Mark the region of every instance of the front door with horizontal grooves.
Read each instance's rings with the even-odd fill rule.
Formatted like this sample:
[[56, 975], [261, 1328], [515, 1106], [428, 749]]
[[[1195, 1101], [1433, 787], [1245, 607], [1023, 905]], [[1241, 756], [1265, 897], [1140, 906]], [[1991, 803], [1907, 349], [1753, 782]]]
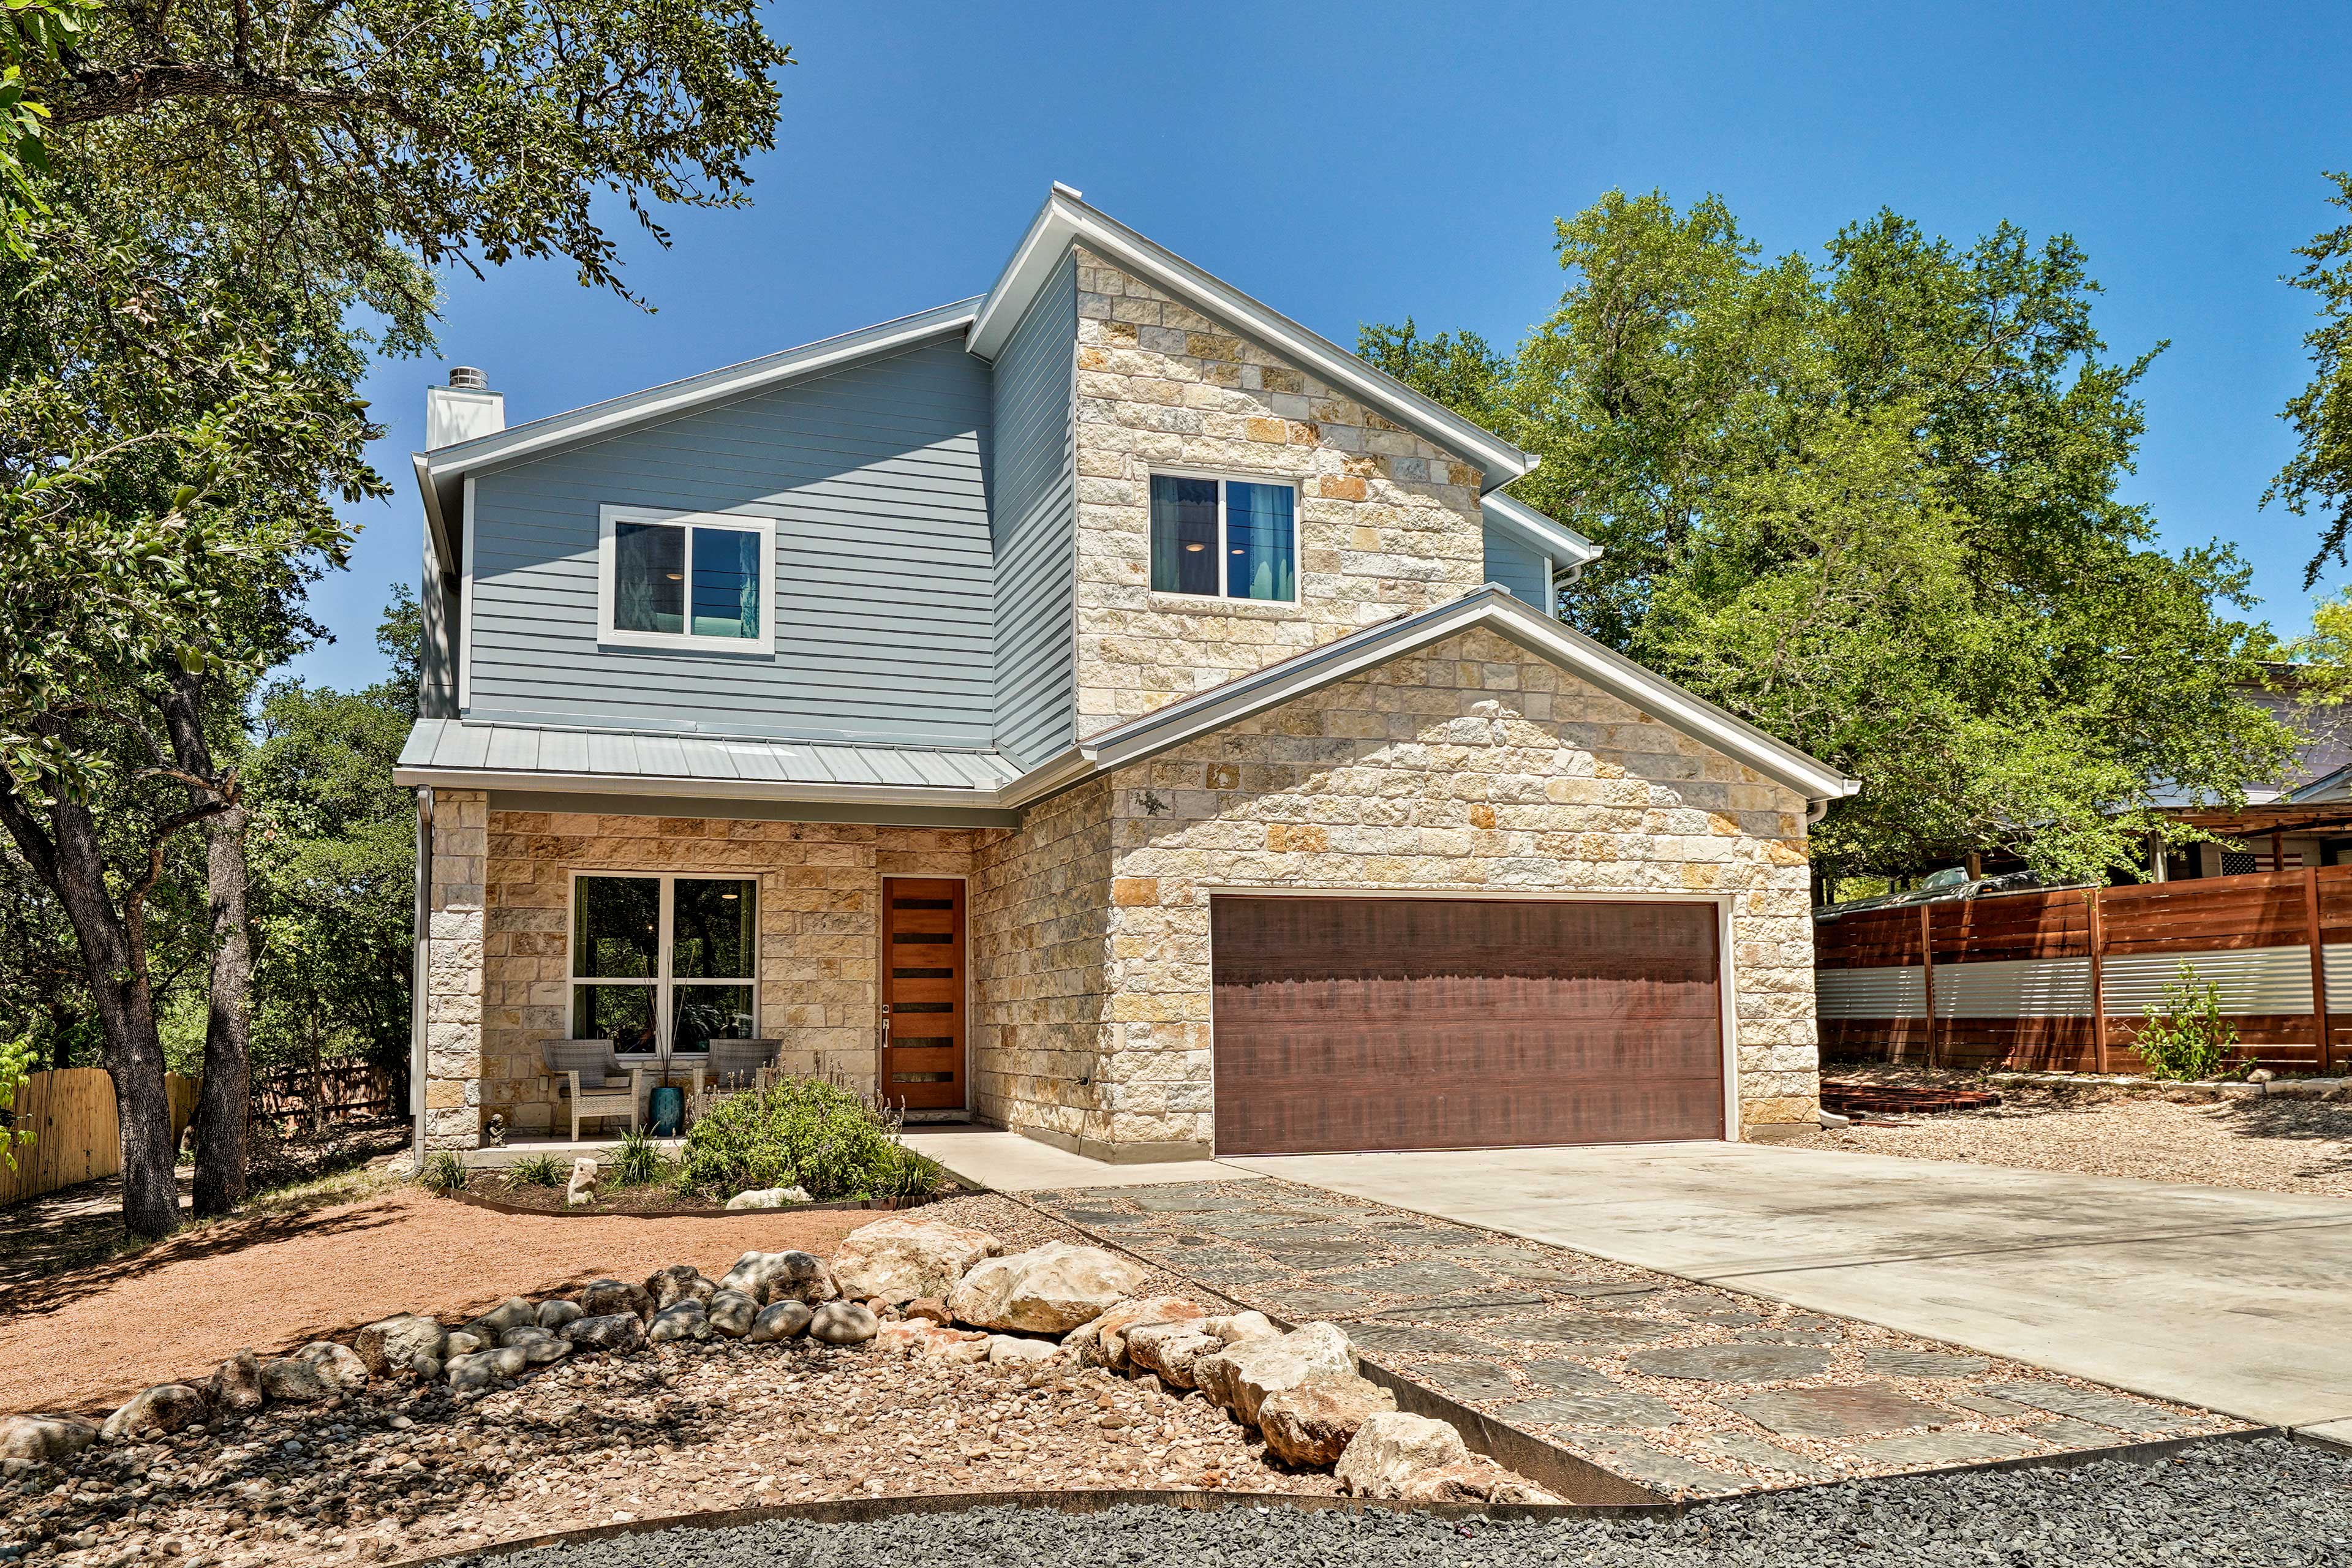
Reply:
[[890, 878], [884, 879], [882, 1025], [882, 1091], [887, 1100], [908, 1110], [965, 1110], [965, 885], [961, 879]]

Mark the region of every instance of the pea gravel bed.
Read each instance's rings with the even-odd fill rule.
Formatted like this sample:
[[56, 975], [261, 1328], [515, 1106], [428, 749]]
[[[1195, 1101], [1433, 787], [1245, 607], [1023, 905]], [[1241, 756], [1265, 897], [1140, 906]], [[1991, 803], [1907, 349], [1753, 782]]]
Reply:
[[1516, 1568], [1535, 1563], [1660, 1568], [1814, 1568], [1823, 1563], [1919, 1568], [2242, 1564], [2283, 1568], [2344, 1563], [2352, 1553], [2352, 1458], [2269, 1438], [2203, 1445], [2154, 1464], [2108, 1461], [2070, 1469], [2036, 1468], [1895, 1478], [1771, 1493], [1695, 1507], [1682, 1516], [1512, 1521], [1248, 1506], [1207, 1512], [1136, 1505], [1088, 1515], [1003, 1507], [832, 1526], [782, 1520], [718, 1531], [673, 1530], [536, 1550], [518, 1558], [482, 1554], [455, 1560], [469, 1568], [848, 1568], [877, 1563], [898, 1568], [968, 1568], [972, 1563], [1118, 1565], [1122, 1568]]

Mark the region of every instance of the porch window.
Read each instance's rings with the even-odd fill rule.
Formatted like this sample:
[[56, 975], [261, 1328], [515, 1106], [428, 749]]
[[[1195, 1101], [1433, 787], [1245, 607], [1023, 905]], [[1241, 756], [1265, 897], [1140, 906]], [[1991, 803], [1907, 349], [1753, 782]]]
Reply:
[[602, 510], [599, 573], [600, 641], [624, 645], [757, 653], [772, 647], [772, 526], [769, 520], [729, 514], [672, 513], [610, 505]]
[[1151, 589], [1156, 592], [1240, 600], [1290, 602], [1297, 600], [1295, 490], [1291, 485], [1160, 474], [1150, 479], [1151, 542]]
[[757, 880], [630, 873], [579, 873], [572, 879], [570, 1038], [609, 1038], [622, 1056], [656, 1055], [666, 1034], [673, 1055], [704, 1054], [711, 1039], [757, 1037]]

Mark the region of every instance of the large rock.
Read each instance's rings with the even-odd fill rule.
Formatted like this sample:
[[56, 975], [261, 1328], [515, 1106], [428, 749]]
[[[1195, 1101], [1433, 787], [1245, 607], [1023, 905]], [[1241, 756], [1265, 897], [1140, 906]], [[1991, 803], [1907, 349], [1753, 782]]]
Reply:
[[728, 1337], [740, 1338], [749, 1334], [761, 1310], [760, 1303], [751, 1296], [740, 1290], [721, 1288], [707, 1303], [706, 1310], [713, 1331]]
[[1155, 1373], [1175, 1387], [1191, 1388], [1197, 1385], [1197, 1364], [1202, 1360], [1223, 1352], [1225, 1343], [1196, 1328], [1197, 1320], [1180, 1322], [1142, 1324], [1130, 1329], [1123, 1339], [1129, 1365]]
[[1125, 1300], [1113, 1304], [1093, 1320], [1098, 1326], [1101, 1363], [1119, 1370], [1127, 1365], [1126, 1335], [1133, 1329], [1151, 1324], [1188, 1321], [1198, 1327], [1207, 1315], [1202, 1306], [1187, 1299], [1172, 1297], [1142, 1297]]
[[764, 1307], [787, 1299], [812, 1304], [835, 1299], [841, 1292], [823, 1259], [804, 1251], [761, 1252], [747, 1250], [719, 1282], [719, 1289], [742, 1292]]
[[1062, 1337], [1060, 1342], [1065, 1355], [1082, 1367], [1093, 1367], [1106, 1364], [1100, 1340], [1100, 1319], [1082, 1325]]
[[536, 1324], [537, 1307], [526, 1298], [516, 1296], [507, 1299], [489, 1310], [480, 1314], [464, 1326], [466, 1331], [474, 1334], [487, 1345], [495, 1345], [506, 1329]]
[[595, 1279], [582, 1289], [578, 1298], [584, 1315], [592, 1319], [625, 1312], [634, 1313], [641, 1320], [649, 1318], [654, 1309], [651, 1296], [642, 1286], [609, 1278]]
[[180, 1384], [163, 1384], [144, 1390], [113, 1412], [100, 1429], [100, 1435], [108, 1441], [172, 1434], [206, 1418], [208, 1408], [204, 1394], [195, 1388]]
[[950, 1310], [958, 1321], [990, 1330], [1062, 1334], [1094, 1319], [1137, 1292], [1149, 1278], [1145, 1266], [1098, 1247], [1055, 1242], [1009, 1257], [982, 1259], [967, 1273], [948, 1298]]
[[812, 1339], [824, 1343], [844, 1346], [863, 1343], [874, 1338], [880, 1326], [879, 1318], [871, 1309], [853, 1301], [831, 1301], [815, 1308], [807, 1331]]
[[413, 1313], [402, 1313], [362, 1327], [354, 1337], [352, 1348], [370, 1373], [378, 1375], [407, 1369], [420, 1354], [438, 1358], [443, 1354], [446, 1334], [440, 1324], [433, 1318]]
[[537, 1326], [553, 1332], [586, 1315], [583, 1307], [576, 1301], [561, 1298], [550, 1300], [540, 1304], [536, 1316]]
[[911, 1333], [907, 1336], [906, 1348], [918, 1358], [958, 1364], [978, 1364], [990, 1359], [991, 1336], [985, 1333], [941, 1326], [925, 1321], [911, 1321]]
[[1234, 1412], [1244, 1425], [1255, 1426], [1262, 1401], [1270, 1394], [1299, 1384], [1320, 1373], [1357, 1373], [1358, 1361], [1343, 1331], [1328, 1322], [1314, 1322], [1276, 1339], [1244, 1342], [1197, 1361], [1193, 1369], [1197, 1384], [1215, 1403]]
[[496, 1346], [498, 1331], [490, 1331], [487, 1325], [479, 1325], [484, 1332], [474, 1332], [471, 1327], [449, 1331], [444, 1338], [442, 1356], [445, 1360], [473, 1353]]
[[571, 1350], [571, 1343], [554, 1332], [533, 1325], [527, 1325], [507, 1330], [501, 1337], [500, 1347], [522, 1350], [530, 1364], [544, 1364], [562, 1358]]
[[99, 1439], [100, 1426], [70, 1415], [29, 1414], [0, 1417], [0, 1459], [16, 1459], [39, 1463], [56, 1463], [72, 1456]]
[[1344, 1492], [1361, 1497], [1394, 1500], [1403, 1496], [1405, 1487], [1420, 1475], [1467, 1460], [1470, 1454], [1456, 1430], [1445, 1422], [1402, 1413], [1377, 1413], [1363, 1421], [1339, 1458], [1335, 1472]]
[[703, 1301], [689, 1298], [680, 1300], [656, 1312], [647, 1331], [648, 1342], [658, 1343], [684, 1341], [708, 1341], [712, 1330]]
[[1034, 1363], [1060, 1359], [1065, 1352], [1057, 1342], [1002, 1334], [988, 1335], [987, 1360], [991, 1364]]
[[269, 1401], [287, 1404], [314, 1404], [335, 1398], [340, 1391], [329, 1370], [302, 1357], [279, 1357], [262, 1363], [259, 1369], [263, 1387]]
[[331, 1341], [317, 1341], [305, 1345], [296, 1352], [296, 1357], [316, 1367], [320, 1374], [338, 1393], [363, 1389], [370, 1381], [370, 1372], [362, 1359], [349, 1348]]
[[945, 1299], [972, 1266], [1003, 1251], [1000, 1241], [985, 1232], [940, 1222], [893, 1217], [874, 1222], [848, 1234], [835, 1251], [831, 1274], [845, 1295], [860, 1300], [880, 1300], [894, 1306], [925, 1297]]
[[453, 1357], [446, 1364], [445, 1374], [451, 1386], [461, 1389], [484, 1388], [500, 1380], [518, 1377], [529, 1367], [529, 1356], [521, 1347], [500, 1347]]
[[1489, 1458], [1474, 1454], [1456, 1461], [1415, 1472], [1395, 1492], [1400, 1500], [1422, 1504], [1558, 1503], [1562, 1500], [1512, 1473]]
[[576, 1348], [614, 1352], [632, 1351], [646, 1343], [646, 1332], [645, 1320], [633, 1311], [625, 1310], [607, 1314], [583, 1318], [564, 1325], [559, 1334]]
[[1334, 1465], [1368, 1418], [1395, 1410], [1393, 1394], [1357, 1374], [1327, 1373], [1268, 1394], [1260, 1405], [1257, 1422], [1270, 1449], [1289, 1463], [1320, 1468]]
[[780, 1209], [798, 1204], [806, 1204], [814, 1200], [804, 1187], [795, 1186], [750, 1190], [737, 1194], [729, 1199], [725, 1206], [730, 1211], [763, 1210]]
[[1252, 1310], [1233, 1314], [1205, 1319], [1200, 1325], [1202, 1331], [1227, 1344], [1280, 1337], [1284, 1331], [1274, 1325], [1264, 1313]]
[[217, 1367], [206, 1387], [207, 1398], [217, 1412], [244, 1415], [261, 1408], [266, 1397], [259, 1363], [250, 1349], [241, 1349]]
[[717, 1283], [709, 1279], [692, 1266], [677, 1265], [655, 1271], [645, 1282], [645, 1289], [656, 1313], [681, 1301], [706, 1302], [718, 1289]]
[[813, 1319], [812, 1310], [803, 1302], [789, 1300], [772, 1303], [758, 1313], [748, 1337], [754, 1342], [775, 1342], [797, 1337], [807, 1330]]
[[597, 1163], [593, 1157], [582, 1156], [574, 1160], [566, 1189], [566, 1207], [579, 1206], [594, 1202], [593, 1186], [597, 1173]]

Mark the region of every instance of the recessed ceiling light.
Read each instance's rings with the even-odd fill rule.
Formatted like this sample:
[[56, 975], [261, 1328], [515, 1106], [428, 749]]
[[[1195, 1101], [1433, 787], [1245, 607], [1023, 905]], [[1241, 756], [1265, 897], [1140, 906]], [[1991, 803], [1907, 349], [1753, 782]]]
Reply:
[[1204, 543], [1198, 542], [1188, 542], [1184, 547], [1187, 552], [1200, 552], [1205, 548]]

